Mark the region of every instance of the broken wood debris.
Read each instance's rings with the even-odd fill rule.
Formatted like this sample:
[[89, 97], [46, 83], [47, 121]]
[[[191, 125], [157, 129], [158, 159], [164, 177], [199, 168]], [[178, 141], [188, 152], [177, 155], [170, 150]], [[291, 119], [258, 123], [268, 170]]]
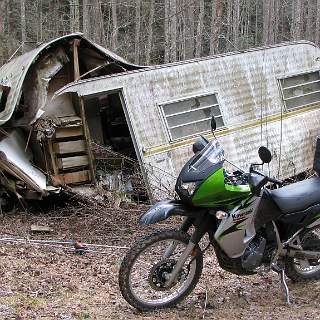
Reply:
[[42, 225], [37, 225], [33, 224], [32, 226], [31, 224], [30, 231], [33, 233], [49, 233], [53, 232], [53, 229], [51, 227]]

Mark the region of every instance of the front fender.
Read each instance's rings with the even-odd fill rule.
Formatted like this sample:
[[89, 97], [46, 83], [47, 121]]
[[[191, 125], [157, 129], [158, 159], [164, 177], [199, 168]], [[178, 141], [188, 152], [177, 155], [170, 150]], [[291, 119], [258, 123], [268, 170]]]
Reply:
[[146, 225], [153, 224], [166, 219], [172, 216], [177, 215], [183, 216], [196, 217], [199, 213], [199, 211], [203, 211], [203, 209], [200, 209], [188, 207], [180, 201], [172, 200], [167, 201], [162, 201], [157, 203], [149, 209], [146, 213], [142, 214], [139, 220], [139, 224]]

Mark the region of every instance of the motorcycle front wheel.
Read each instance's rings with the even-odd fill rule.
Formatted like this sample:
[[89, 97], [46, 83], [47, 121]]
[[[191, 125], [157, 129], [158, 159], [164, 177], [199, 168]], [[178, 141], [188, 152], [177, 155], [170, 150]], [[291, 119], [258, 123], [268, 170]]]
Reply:
[[154, 233], [142, 239], [134, 244], [122, 261], [119, 273], [119, 282], [120, 290], [123, 296], [128, 303], [139, 310], [152, 310], [161, 308], [172, 307], [185, 298], [194, 288], [199, 280], [202, 271], [203, 261], [202, 253], [198, 245], [197, 245], [179, 273], [177, 278], [171, 286], [166, 286], [165, 283], [173, 269], [189, 242], [190, 236], [184, 232], [173, 230], [167, 230]]

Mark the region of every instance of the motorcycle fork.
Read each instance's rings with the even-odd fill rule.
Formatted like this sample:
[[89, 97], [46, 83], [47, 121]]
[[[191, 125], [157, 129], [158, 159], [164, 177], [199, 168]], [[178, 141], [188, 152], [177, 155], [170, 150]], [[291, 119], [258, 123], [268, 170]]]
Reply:
[[[195, 226], [195, 230], [191, 237], [189, 242], [186, 248], [178, 260], [165, 284], [165, 286], [169, 287], [173, 284], [186, 261], [191, 254], [193, 254], [193, 251], [207, 231], [211, 229], [215, 223], [215, 217], [207, 213], [206, 215], [197, 219], [187, 220], [191, 218], [186, 218], [183, 223], [180, 229], [181, 230], [186, 232], [193, 225]], [[171, 255], [174, 250], [176, 245], [172, 243], [166, 251], [165, 255], [171, 251]]]
[[[183, 232], [187, 233], [190, 228], [193, 224], [194, 220], [194, 218], [186, 217], [183, 222], [179, 230]], [[172, 255], [178, 244], [178, 242], [174, 241], [168, 246], [168, 247], [165, 252], [163, 256], [164, 259], [166, 259], [170, 257]]]

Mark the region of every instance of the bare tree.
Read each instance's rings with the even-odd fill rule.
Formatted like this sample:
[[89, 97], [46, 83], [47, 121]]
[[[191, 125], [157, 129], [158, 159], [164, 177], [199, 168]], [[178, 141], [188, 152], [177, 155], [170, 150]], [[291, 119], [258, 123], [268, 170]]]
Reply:
[[170, 0], [165, 0], [164, 5], [165, 9], [164, 26], [164, 35], [165, 39], [164, 48], [164, 60], [165, 62], [169, 62], [170, 60], [170, 20]]
[[112, 49], [116, 49], [118, 45], [118, 31], [117, 14], [117, 2], [116, 0], [112, 0], [111, 4], [112, 12], [112, 32], [111, 43]]
[[184, 59], [189, 59], [194, 57], [195, 41], [194, 36], [195, 32], [194, 21], [194, 12], [195, 6], [193, 2], [188, 4], [187, 5], [187, 9], [185, 10], [186, 14], [185, 13], [184, 30], [185, 51], [185, 54]]
[[25, 0], [20, 0], [21, 10], [21, 18], [20, 22], [21, 26], [21, 37], [22, 47], [22, 51], [23, 53], [25, 49], [26, 37], [26, 13], [25, 4]]
[[196, 57], [200, 57], [201, 56], [202, 48], [202, 42], [204, 23], [204, 0], [199, 0], [199, 10], [198, 21], [196, 39], [196, 46], [195, 55]]
[[292, 18], [291, 31], [291, 35], [293, 40], [297, 40], [301, 38], [303, 26], [302, 22], [303, 14], [303, 0], [292, 0]]
[[317, 5], [316, 20], [315, 41], [317, 45], [320, 45], [320, 0], [317, 0]]
[[70, 24], [71, 28], [71, 32], [75, 32], [80, 30], [80, 23], [79, 18], [80, 20], [79, 5], [79, 0], [70, 0], [70, 6], [71, 20]]
[[210, 48], [210, 54], [212, 55], [218, 52], [219, 42], [219, 37], [221, 28], [222, 20], [222, 0], [213, 0], [212, 3], [211, 24]]
[[154, 0], [150, 0], [150, 4], [149, 5], [150, 7], [149, 12], [149, 16], [147, 29], [147, 33], [148, 39], [147, 37], [146, 56], [146, 63], [149, 64], [150, 64], [151, 58], [151, 54], [153, 39], [153, 29], [155, 5]]
[[1, 1], [0, 2], [0, 35], [4, 33], [4, 27], [5, 29], [4, 22], [6, 13], [7, 1], [5, 0]]
[[141, 21], [141, 0], [136, 0], [135, 19], [135, 63], [138, 64], [139, 64], [140, 56], [140, 39]]
[[89, 11], [90, 1], [88, 0], [83, 0], [83, 12], [82, 16], [83, 22], [82, 21], [83, 29], [83, 33], [88, 36], [90, 33], [90, 18]]
[[240, 0], [234, 0], [233, 9], [232, 29], [233, 31], [233, 43], [235, 48], [238, 49], [239, 47], [239, 40], [240, 42], [239, 35], [240, 16]]
[[170, 18], [169, 22], [170, 28], [170, 61], [176, 61], [177, 59], [177, 5], [176, 0], [170, 0]]

